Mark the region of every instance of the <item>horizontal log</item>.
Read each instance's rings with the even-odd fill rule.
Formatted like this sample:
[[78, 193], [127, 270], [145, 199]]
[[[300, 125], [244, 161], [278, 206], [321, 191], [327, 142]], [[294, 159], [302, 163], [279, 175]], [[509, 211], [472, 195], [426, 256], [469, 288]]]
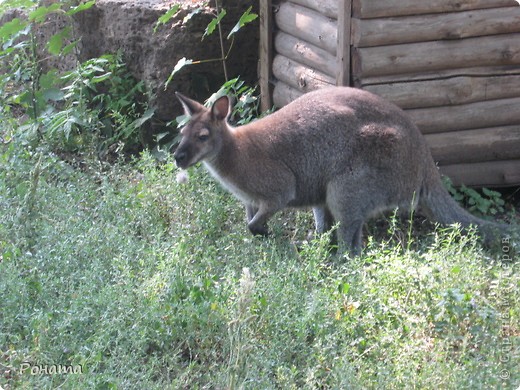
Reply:
[[388, 84], [405, 82], [424, 81], [430, 81], [453, 78], [456, 77], [488, 77], [510, 75], [520, 75], [520, 67], [516, 65], [508, 65], [504, 66], [493, 66], [451, 69], [418, 73], [412, 73], [366, 77], [364, 78], [354, 77], [354, 86], [363, 89], [371, 85]]
[[355, 77], [359, 79], [366, 77], [396, 74], [413, 73], [478, 66], [520, 65], [520, 34], [506, 34], [500, 35], [466, 39], [454, 41], [439, 41], [365, 48], [354, 48], [352, 66]]
[[274, 76], [288, 85], [304, 93], [328, 86], [335, 85], [335, 78], [327, 75], [314, 69], [305, 66], [279, 54], [275, 56], [272, 67]]
[[283, 32], [278, 32], [275, 37], [274, 44], [276, 52], [282, 55], [309, 67], [320, 70], [331, 77], [336, 75], [337, 71], [337, 62], [335, 57], [327, 51], [304, 41], [298, 39], [293, 36]]
[[470, 130], [436, 134], [429, 134], [425, 136], [430, 148], [435, 161], [442, 165], [465, 163], [473, 163], [489, 161], [520, 159], [520, 125], [511, 126]]
[[518, 75], [511, 75], [482, 77], [462, 76], [444, 79], [421, 81], [403, 82], [366, 86], [364, 89], [383, 97], [391, 101], [404, 109], [466, 104], [481, 101], [520, 97], [520, 74]]
[[428, 108], [411, 109], [405, 111], [424, 134], [428, 134], [462, 130], [480, 128], [494, 127], [514, 125], [520, 124], [520, 97], [517, 98], [494, 100], [472, 103], [463, 105]]
[[319, 0], [321, 1], [313, 0], [291, 0], [291, 2], [311, 9], [318, 12], [323, 15], [333, 19], [338, 19], [338, 0]]
[[357, 47], [367, 47], [428, 41], [457, 39], [482, 36], [520, 32], [520, 7], [512, 7], [496, 8], [463, 12], [392, 18], [363, 20], [355, 18], [352, 19], [352, 44]]
[[277, 81], [274, 88], [273, 93], [273, 102], [276, 107], [282, 107], [288, 104], [299, 97], [303, 95], [303, 93], [296, 89], [280, 81]]
[[514, 0], [432, 0], [428, 1], [408, 0], [387, 0], [383, 1], [365, 0], [353, 0], [352, 6], [353, 12], [353, 16], [357, 18], [373, 18], [397, 16], [454, 12], [470, 10], [514, 6], [519, 4]]
[[275, 19], [277, 27], [282, 31], [308, 42], [325, 50], [335, 56], [337, 44], [337, 23], [335, 20], [328, 18], [317, 12], [308, 8], [297, 5], [290, 2], [283, 2], [275, 14]]
[[459, 186], [463, 184], [474, 187], [500, 187], [520, 185], [520, 160], [508, 160], [504, 161], [485, 162], [470, 164], [458, 164], [441, 166], [439, 167], [441, 174], [448, 176], [452, 179], [454, 185]]

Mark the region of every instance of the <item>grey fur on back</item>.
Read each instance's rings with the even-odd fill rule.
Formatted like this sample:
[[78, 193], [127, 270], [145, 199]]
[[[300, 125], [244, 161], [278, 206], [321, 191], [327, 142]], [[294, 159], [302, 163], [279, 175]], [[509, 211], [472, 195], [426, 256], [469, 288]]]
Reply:
[[428, 147], [423, 136], [404, 112], [396, 106], [366, 91], [344, 87], [333, 87], [308, 93], [273, 114], [244, 126], [233, 128], [228, 125], [226, 119], [229, 113], [228, 101], [217, 100], [211, 109], [204, 108], [197, 103], [179, 94], [179, 98], [192, 119], [182, 131], [183, 137], [175, 155], [178, 165], [184, 168], [202, 160], [211, 173], [245, 204], [249, 228], [253, 234], [267, 234], [267, 220], [277, 211], [286, 207], [313, 207], [318, 233], [330, 229], [334, 221], [339, 221], [338, 237], [341, 244], [355, 254], [360, 253], [362, 228], [366, 220], [386, 210], [397, 207], [405, 209], [419, 205], [431, 218], [445, 224], [460, 222], [462, 226], [476, 225], [489, 237], [492, 224], [474, 217], [457, 205], [444, 188]]

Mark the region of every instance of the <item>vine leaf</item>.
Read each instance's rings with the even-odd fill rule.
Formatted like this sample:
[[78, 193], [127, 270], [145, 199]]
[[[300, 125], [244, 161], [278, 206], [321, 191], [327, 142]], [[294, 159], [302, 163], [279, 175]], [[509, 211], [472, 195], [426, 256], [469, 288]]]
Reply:
[[72, 8], [65, 13], [70, 16], [71, 16], [75, 14], [89, 9], [95, 4], [96, 0], [92, 0], [84, 3], [79, 4], [79, 5]]
[[163, 15], [159, 17], [157, 21], [153, 31], [154, 31], [154, 34], [160, 26], [165, 24], [172, 19], [175, 14], [179, 11], [181, 7], [180, 4], [176, 4]]
[[61, 8], [61, 4], [59, 3], [54, 3], [47, 7], [43, 6], [41, 6], [29, 13], [29, 19], [30, 21], [34, 21], [38, 23], [40, 23], [44, 21], [47, 15], [51, 13], [55, 12]]
[[238, 32], [241, 28], [250, 23], [258, 18], [258, 15], [254, 13], [251, 13], [252, 7], [251, 5], [242, 15], [239, 20], [230, 32], [227, 37], [228, 39], [233, 35]]
[[63, 41], [70, 36], [71, 28], [70, 26], [65, 28], [61, 31], [59, 33], [55, 34], [51, 37], [47, 43], [47, 45], [49, 52], [53, 55], [57, 55], [61, 54], [63, 46]]
[[4, 40], [8, 38], [10, 38], [14, 35], [18, 33], [27, 27], [27, 23], [23, 21], [18, 18], [15, 18], [10, 21], [0, 26], [0, 40]]
[[181, 70], [184, 67], [193, 63], [193, 60], [183, 57], [178, 61], [167, 80], [165, 84], [165, 91], [172, 80], [175, 74]]
[[204, 33], [202, 39], [207, 36], [211, 35], [214, 31], [217, 26], [221, 21], [223, 18], [227, 13], [225, 9], [222, 9], [218, 16], [216, 18], [212, 19], [210, 23], [208, 24]]

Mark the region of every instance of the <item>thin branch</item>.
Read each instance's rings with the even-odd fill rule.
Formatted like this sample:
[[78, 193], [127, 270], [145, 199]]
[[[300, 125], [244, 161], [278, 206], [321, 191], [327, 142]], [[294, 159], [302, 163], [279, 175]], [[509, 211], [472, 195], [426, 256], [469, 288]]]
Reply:
[[[226, 62], [227, 56], [225, 53], [223, 35], [220, 21], [218, 24], [219, 37], [220, 41], [221, 54], [222, 58], [222, 63], [224, 75], [226, 82], [228, 81], [228, 76]], [[220, 13], [219, 4], [218, 0], [215, 0], [215, 6], [217, 15]]]

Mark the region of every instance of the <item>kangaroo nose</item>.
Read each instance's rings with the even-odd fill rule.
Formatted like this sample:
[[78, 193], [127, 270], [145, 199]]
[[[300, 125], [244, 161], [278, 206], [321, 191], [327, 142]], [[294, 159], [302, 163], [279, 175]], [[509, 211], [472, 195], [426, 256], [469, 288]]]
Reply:
[[179, 151], [174, 153], [174, 157], [177, 164], [177, 165], [181, 164], [186, 160], [187, 154], [187, 153], [183, 151]]

